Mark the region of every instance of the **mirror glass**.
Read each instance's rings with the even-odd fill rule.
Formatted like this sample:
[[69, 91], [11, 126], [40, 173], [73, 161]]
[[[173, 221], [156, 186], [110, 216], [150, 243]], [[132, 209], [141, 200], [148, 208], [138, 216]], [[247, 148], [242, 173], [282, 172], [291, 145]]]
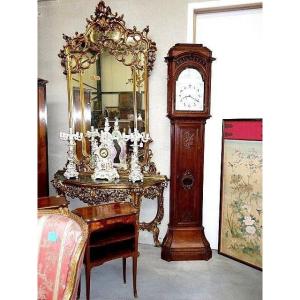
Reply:
[[[118, 119], [119, 130], [123, 133], [130, 134], [136, 126], [140, 132], [146, 131], [145, 120], [146, 113], [145, 90], [145, 76], [144, 71], [134, 67], [126, 65], [126, 58], [124, 62], [119, 61], [107, 51], [104, 51], [95, 55], [91, 53], [86, 53], [82, 59], [83, 62], [86, 58], [90, 63], [78, 73], [72, 74], [71, 86], [73, 101], [73, 106], [72, 113], [75, 131], [86, 133], [91, 130], [92, 126], [100, 132], [104, 129], [105, 123], [105, 119], [108, 118], [111, 133], [113, 131], [116, 118]], [[84, 138], [77, 143], [76, 153], [78, 160], [89, 155], [91, 148], [88, 138]], [[127, 152], [129, 158], [132, 148], [125, 145], [119, 145], [120, 141], [114, 141], [117, 153]], [[125, 155], [122, 160], [116, 155], [115, 166], [124, 169], [128, 168]], [[143, 56], [141, 56], [141, 64], [144, 64]], [[142, 154], [141, 158], [143, 161], [144, 157]]]
[[202, 111], [204, 108], [204, 82], [201, 75], [199, 71], [193, 68], [187, 68], [181, 72], [176, 82], [176, 94], [175, 109], [182, 111]]
[[[110, 125], [112, 128], [116, 117], [119, 119], [119, 127], [121, 132], [127, 133], [134, 130], [135, 108], [134, 100], [136, 101], [137, 119], [137, 126], [140, 131], [145, 131], [145, 112], [146, 106], [145, 102], [143, 74], [139, 71], [116, 60], [114, 56], [110, 55], [106, 50], [97, 57], [95, 63], [91, 64], [88, 68], [79, 73], [72, 75], [72, 80], [74, 103], [81, 103], [80, 102], [80, 81], [81, 79], [84, 92], [84, 108], [85, 119], [91, 120], [85, 123], [89, 126], [100, 129], [104, 129], [105, 117], [109, 119]], [[75, 104], [73, 117], [76, 125], [76, 120], [83, 117], [78, 112], [80, 111]], [[135, 89], [136, 99], [134, 99], [134, 91]], [[90, 128], [86, 128], [83, 132]]]
[[[91, 171], [93, 167], [91, 160], [91, 140], [85, 135], [92, 127], [100, 132], [105, 127], [105, 121], [107, 117], [112, 133], [116, 118], [118, 119], [118, 129], [123, 133], [129, 134], [135, 130], [149, 134], [149, 112], [148, 79], [156, 57], [156, 44], [148, 36], [149, 26], [139, 32], [135, 26], [131, 29], [127, 28], [122, 14], [114, 13], [102, 0], [96, 7], [94, 16], [87, 20], [88, 24], [84, 33], [77, 33], [72, 37], [62, 35], [66, 43], [60, 51], [59, 56], [67, 78], [69, 129], [83, 133], [83, 139], [76, 144], [76, 163], [81, 171]], [[149, 148], [150, 140], [145, 143], [141, 143], [141, 165], [146, 166], [150, 163], [151, 152]]]

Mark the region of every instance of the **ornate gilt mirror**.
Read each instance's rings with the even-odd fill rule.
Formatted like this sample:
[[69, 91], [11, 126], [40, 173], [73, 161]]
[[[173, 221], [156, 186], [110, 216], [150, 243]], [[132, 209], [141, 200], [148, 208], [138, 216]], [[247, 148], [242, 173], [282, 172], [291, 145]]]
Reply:
[[[88, 18], [85, 32], [80, 34], [76, 32], [74, 37], [62, 35], [66, 42], [59, 54], [63, 68], [67, 78], [69, 127], [84, 134], [93, 127], [99, 131], [103, 129], [105, 118], [107, 118], [112, 129], [116, 118], [118, 118], [120, 131], [128, 134], [136, 128], [142, 132], [149, 133], [149, 104], [148, 81], [156, 56], [156, 44], [148, 36], [149, 29], [148, 25], [143, 31], [138, 31], [134, 26], [132, 30], [126, 27], [123, 15], [119, 16], [118, 13], [112, 13], [110, 8], [102, 1], [96, 6], [95, 15]], [[80, 171], [91, 171], [90, 156], [90, 143], [87, 137], [77, 144], [76, 155], [76, 162]], [[151, 173], [156, 173], [155, 165], [150, 163], [151, 153], [148, 142], [142, 147], [140, 155], [140, 161], [144, 170]]]

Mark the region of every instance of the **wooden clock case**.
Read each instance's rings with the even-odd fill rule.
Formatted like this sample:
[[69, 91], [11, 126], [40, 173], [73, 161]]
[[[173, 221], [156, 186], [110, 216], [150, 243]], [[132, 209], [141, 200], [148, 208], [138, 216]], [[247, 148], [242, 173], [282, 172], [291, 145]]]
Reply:
[[[189, 260], [207, 260], [211, 258], [212, 254], [210, 245], [205, 236], [202, 224], [203, 182], [204, 152], [204, 137], [206, 120], [210, 117], [210, 93], [211, 71], [211, 64], [214, 59], [210, 50], [200, 44], [177, 44], [169, 50], [168, 55], [165, 60], [168, 64], [168, 102], [167, 106], [168, 114], [171, 124], [171, 165], [170, 188], [170, 218], [166, 235], [163, 240], [161, 258], [168, 261]], [[187, 68], [193, 68], [197, 70], [201, 73], [204, 85], [203, 111], [175, 111], [176, 91], [176, 81], [180, 73]]]

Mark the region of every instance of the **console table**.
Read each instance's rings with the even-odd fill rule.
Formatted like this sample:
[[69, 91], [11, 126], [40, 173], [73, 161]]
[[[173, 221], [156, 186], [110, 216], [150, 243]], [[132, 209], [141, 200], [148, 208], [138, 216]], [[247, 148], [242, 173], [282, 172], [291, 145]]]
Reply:
[[54, 176], [52, 183], [59, 195], [69, 196], [71, 198], [77, 198], [85, 203], [89, 205], [97, 205], [110, 202], [122, 202], [127, 201], [132, 203], [134, 207], [140, 211], [142, 197], [149, 199], [157, 199], [157, 211], [153, 220], [149, 222], [143, 222], [139, 223], [139, 229], [152, 232], [155, 246], [160, 246], [160, 243], [158, 239], [159, 231], [158, 225], [160, 224], [164, 215], [163, 196], [163, 192], [168, 180], [166, 176], [156, 174], [154, 175], [144, 175], [144, 181], [140, 183], [133, 183], [128, 181], [128, 175], [121, 175], [119, 179], [113, 182], [97, 181], [92, 180], [90, 173], [80, 173], [79, 178], [77, 179], [66, 179], [63, 175], [64, 170], [59, 170]]

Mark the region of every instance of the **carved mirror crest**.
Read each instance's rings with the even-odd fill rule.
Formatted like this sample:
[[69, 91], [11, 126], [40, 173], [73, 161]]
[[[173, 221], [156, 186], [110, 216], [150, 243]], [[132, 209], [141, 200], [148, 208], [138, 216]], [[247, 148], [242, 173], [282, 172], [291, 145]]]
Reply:
[[[148, 79], [153, 67], [157, 52], [156, 44], [148, 36], [149, 29], [148, 25], [143, 31], [138, 31], [134, 26], [132, 30], [126, 27], [123, 15], [112, 13], [110, 8], [101, 0], [95, 10], [95, 16], [91, 15], [90, 19], [86, 19], [87, 23], [85, 32], [80, 34], [76, 32], [74, 37], [62, 35], [66, 42], [59, 54], [64, 71], [67, 77], [69, 128], [85, 133], [90, 130], [91, 126], [100, 130], [104, 128], [104, 121], [107, 116], [112, 129], [116, 117], [118, 118], [120, 131], [127, 133], [136, 129], [149, 133], [149, 108]], [[90, 156], [90, 141], [85, 137], [82, 142], [78, 142], [76, 152], [76, 162], [80, 171], [91, 171]], [[143, 170], [149, 173], [156, 173], [155, 165], [150, 162], [152, 155], [148, 142], [144, 146], [140, 154]]]

